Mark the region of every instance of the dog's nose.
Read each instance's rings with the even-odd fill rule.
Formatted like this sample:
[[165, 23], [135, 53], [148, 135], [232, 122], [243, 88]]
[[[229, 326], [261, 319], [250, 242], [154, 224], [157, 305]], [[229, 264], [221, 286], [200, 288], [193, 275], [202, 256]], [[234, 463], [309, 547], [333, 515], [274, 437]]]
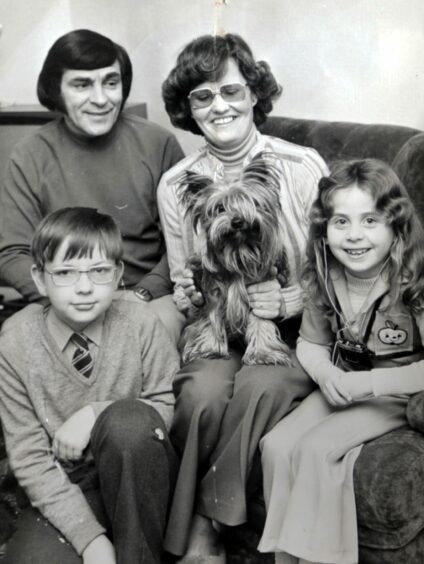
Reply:
[[243, 227], [244, 223], [243, 219], [239, 218], [240, 217], [236, 217], [231, 219], [231, 227], [235, 229], [239, 229]]

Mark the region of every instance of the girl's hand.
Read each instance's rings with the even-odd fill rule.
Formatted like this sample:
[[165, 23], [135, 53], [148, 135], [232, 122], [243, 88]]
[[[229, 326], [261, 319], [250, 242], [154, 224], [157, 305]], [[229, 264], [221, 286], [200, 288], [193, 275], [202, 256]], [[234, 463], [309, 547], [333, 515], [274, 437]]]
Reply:
[[350, 393], [343, 381], [342, 378], [346, 373], [335, 366], [325, 377], [320, 378], [318, 384], [324, 396], [330, 405], [343, 407], [349, 405], [352, 400]]
[[116, 564], [116, 560], [114, 548], [109, 539], [104, 534], [95, 538], [85, 549], [82, 554], [83, 564]]
[[250, 307], [253, 313], [258, 317], [265, 319], [274, 319], [280, 316], [280, 312], [282, 304], [281, 287], [277, 279], [274, 279], [264, 282], [252, 284], [247, 287], [247, 291], [249, 298]]
[[371, 383], [371, 375], [369, 371], [353, 371], [351, 372], [343, 372], [341, 376], [341, 381], [343, 386], [349, 393], [352, 402], [360, 401], [374, 397], [374, 395]]
[[185, 269], [183, 272], [181, 277], [176, 280], [177, 284], [182, 287], [187, 298], [189, 298], [193, 306], [198, 307], [202, 306], [204, 302], [204, 299], [202, 294], [195, 285], [192, 271], [189, 269]]
[[89, 404], [72, 415], [56, 432], [53, 441], [53, 451], [56, 457], [61, 460], [76, 460], [82, 457], [84, 449], [86, 448], [90, 440], [91, 432], [95, 422], [95, 414], [93, 409]]

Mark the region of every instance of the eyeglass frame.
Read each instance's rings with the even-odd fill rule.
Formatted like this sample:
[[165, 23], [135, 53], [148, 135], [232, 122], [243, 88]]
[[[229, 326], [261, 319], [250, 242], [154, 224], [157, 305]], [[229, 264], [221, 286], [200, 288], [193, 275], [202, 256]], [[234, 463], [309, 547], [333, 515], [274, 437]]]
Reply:
[[[53, 283], [57, 287], [70, 287], [79, 282], [81, 275], [85, 273], [92, 284], [99, 285], [106, 285], [112, 283], [114, 280], [119, 266], [107, 265], [99, 265], [97, 266], [93, 266], [87, 269], [79, 269], [72, 267], [64, 267], [55, 271], [50, 271], [45, 267], [43, 267], [43, 271], [50, 275]], [[110, 281], [104, 282], [97, 282], [92, 279], [91, 274], [92, 271], [99, 268], [105, 268], [109, 269], [114, 273]], [[72, 283], [62, 284], [58, 284], [54, 277], [60, 270], [72, 271], [73, 272], [78, 273], [78, 277]]]
[[[190, 92], [187, 96], [189, 102], [192, 109], [203, 109], [207, 108], [212, 105], [217, 95], [219, 95], [226, 103], [239, 102], [244, 101], [246, 97], [246, 89], [247, 83], [235, 82], [230, 82], [220, 86], [219, 89], [214, 90], [208, 87], [198, 88], [190, 91]], [[191, 99], [191, 94], [202, 91], [209, 91], [213, 95], [210, 102], [207, 105], [198, 107], [193, 107]], [[222, 95], [222, 88], [230, 86], [236, 86], [242, 86], [243, 96], [240, 100], [236, 100], [228, 102]]]

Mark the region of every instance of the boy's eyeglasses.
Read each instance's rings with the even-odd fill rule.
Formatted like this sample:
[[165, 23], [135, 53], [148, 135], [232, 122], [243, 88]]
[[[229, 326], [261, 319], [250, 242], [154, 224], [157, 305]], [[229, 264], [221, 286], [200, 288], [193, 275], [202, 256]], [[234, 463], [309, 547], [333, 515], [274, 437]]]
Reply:
[[117, 267], [108, 265], [103, 266], [94, 266], [87, 269], [65, 268], [60, 268], [50, 271], [44, 268], [44, 271], [49, 274], [52, 278], [53, 283], [57, 286], [70, 286], [76, 284], [79, 280], [82, 273], [86, 273], [90, 281], [95, 284], [109, 284], [114, 280]]
[[230, 103], [243, 101], [246, 96], [246, 84], [236, 83], [229, 83], [221, 86], [216, 91], [209, 88], [203, 88], [191, 91], [188, 96], [190, 103], [192, 109], [198, 109], [205, 108], [211, 105], [217, 95], [219, 95], [225, 102]]

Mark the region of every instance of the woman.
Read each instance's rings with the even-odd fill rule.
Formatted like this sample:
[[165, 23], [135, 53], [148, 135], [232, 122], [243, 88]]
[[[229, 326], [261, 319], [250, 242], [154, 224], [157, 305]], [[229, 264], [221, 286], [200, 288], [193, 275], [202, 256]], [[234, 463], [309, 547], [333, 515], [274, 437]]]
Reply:
[[[272, 151], [278, 159], [281, 177], [281, 199], [286, 225], [285, 242], [291, 277], [288, 287], [281, 289], [277, 280], [251, 285], [248, 290], [252, 312], [260, 317], [285, 321], [284, 337], [295, 324], [302, 307], [302, 294], [299, 281], [307, 234], [307, 219], [310, 206], [316, 195], [318, 179], [328, 170], [316, 151], [260, 134], [256, 127], [264, 122], [281, 90], [265, 61], [256, 62], [248, 45], [238, 35], [228, 34], [222, 37], [206, 35], [195, 39], [184, 48], [163, 86], [163, 95], [167, 111], [174, 125], [204, 136], [206, 145], [176, 165], [162, 177], [158, 190], [159, 209], [167, 246], [171, 277], [175, 284], [175, 298], [192, 291], [186, 280], [185, 261], [197, 248], [196, 238], [177, 193], [184, 171], [189, 170], [223, 180], [235, 178], [247, 163], [261, 151]], [[176, 410], [171, 437], [181, 456], [181, 465], [167, 531], [166, 548], [176, 555], [187, 555], [180, 562], [226, 562], [212, 522], [232, 526], [246, 521], [246, 486], [259, 439], [312, 390], [307, 376], [301, 369], [276, 366], [242, 366], [239, 352], [234, 350], [229, 359], [200, 359], [183, 366], [175, 380]]]

